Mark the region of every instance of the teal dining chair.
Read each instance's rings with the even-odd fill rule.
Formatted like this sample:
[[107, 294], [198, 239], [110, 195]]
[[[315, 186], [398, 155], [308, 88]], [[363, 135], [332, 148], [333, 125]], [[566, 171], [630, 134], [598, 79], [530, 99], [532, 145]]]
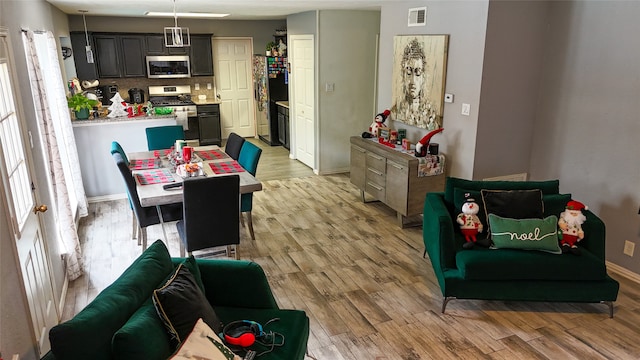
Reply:
[[151, 127], [145, 129], [147, 138], [148, 150], [155, 150], [168, 149], [175, 144], [175, 140], [181, 140], [185, 139], [184, 131], [182, 125], [169, 125], [167, 126]]
[[[122, 160], [128, 168], [130, 166], [130, 162], [123, 149], [120, 144], [116, 141], [112, 141], [111, 145], [111, 149], [110, 151], [112, 155], [117, 153], [121, 155]], [[128, 198], [132, 212], [132, 239], [138, 238], [138, 245], [141, 245], [141, 239], [137, 235], [137, 231], [138, 227], [137, 220], [135, 213], [133, 209], [133, 204], [131, 203], [131, 199], [127, 193]]]
[[[261, 149], [247, 140], [243, 144], [237, 161], [244, 169], [252, 175], [255, 176], [262, 149]], [[253, 193], [241, 194], [241, 215], [247, 213], [247, 222], [252, 241], [255, 240], [254, 230], [252, 223], [252, 205]], [[242, 215], [241, 218], [241, 222], [244, 223]]]

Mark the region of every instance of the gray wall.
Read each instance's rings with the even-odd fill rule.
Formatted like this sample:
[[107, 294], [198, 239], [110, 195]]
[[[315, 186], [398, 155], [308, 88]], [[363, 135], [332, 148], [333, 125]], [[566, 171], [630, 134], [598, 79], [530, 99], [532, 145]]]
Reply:
[[[377, 41], [380, 25], [380, 11], [319, 11], [319, 34], [317, 38], [318, 72], [318, 81], [316, 85], [318, 96], [318, 122], [319, 126], [318, 143], [319, 154], [317, 167], [320, 174], [343, 172], [349, 171], [350, 157], [350, 148], [349, 137], [366, 130], [374, 117], [375, 87], [376, 59]], [[335, 84], [333, 92], [324, 91], [327, 83]]]
[[[455, 103], [445, 103], [443, 121], [444, 132], [432, 138], [432, 142], [440, 143], [440, 149], [447, 157], [447, 174], [470, 179], [473, 174], [476, 144], [476, 135], [478, 124], [478, 107], [481, 87], [486, 25], [488, 10], [488, 0], [480, 1], [440, 1], [400, 2], [396, 4], [383, 6], [381, 16], [378, 89], [378, 103], [380, 112], [391, 107], [393, 59], [393, 41], [395, 35], [429, 34], [449, 34], [449, 44], [447, 74], [445, 91], [455, 94]], [[427, 25], [423, 27], [407, 27], [407, 9], [427, 5]], [[394, 128], [407, 128], [407, 137], [414, 143], [422, 138], [428, 131], [393, 121], [389, 125]], [[470, 116], [461, 116], [461, 106], [463, 102], [471, 104]]]
[[[59, 27], [65, 33], [66, 16], [43, 0], [28, 0], [26, 1], [2, 1], [2, 8], [0, 12], [0, 25], [8, 28], [12, 44], [15, 67], [18, 74], [18, 96], [23, 106], [25, 119], [27, 119], [27, 129], [31, 132], [35, 146], [33, 154], [33, 163], [36, 170], [34, 179], [39, 201], [46, 204], [54, 204], [48, 192], [44, 159], [38, 145], [40, 141], [27, 73], [25, 55], [21, 35], [21, 28], [27, 28], [34, 30], [51, 30], [57, 38]], [[8, 230], [5, 214], [0, 214], [0, 235], [2, 240], [0, 246], [0, 272], [1, 276], [0, 305], [0, 348], [6, 356], [16, 353], [20, 354], [20, 359], [37, 359], [32, 338], [31, 323], [26, 302], [16, 291], [22, 287], [21, 280], [18, 275], [16, 257], [12, 242], [13, 235]], [[43, 215], [48, 250], [52, 267], [52, 275], [54, 282], [54, 296], [59, 299], [63, 285], [64, 271], [57, 243], [57, 231], [52, 210]]]
[[640, 61], [640, 24], [637, 20], [640, 16], [640, 3], [616, 1], [552, 2], [549, 20], [549, 28], [539, 97], [540, 101], [531, 153], [531, 175], [538, 179], [559, 178], [562, 191], [572, 193], [574, 198], [583, 202], [602, 218], [607, 226], [607, 259], [640, 275], [639, 247], [633, 259], [623, 254], [624, 240], [630, 240], [640, 245], [640, 216], [637, 211], [640, 201], [640, 163], [636, 157], [640, 154], [638, 107], [640, 84], [638, 80], [638, 65]]
[[309, 34], [316, 35], [317, 31], [317, 11], [310, 11], [291, 15], [288, 16], [286, 21], [287, 25], [287, 31], [288, 35], [305, 35]]

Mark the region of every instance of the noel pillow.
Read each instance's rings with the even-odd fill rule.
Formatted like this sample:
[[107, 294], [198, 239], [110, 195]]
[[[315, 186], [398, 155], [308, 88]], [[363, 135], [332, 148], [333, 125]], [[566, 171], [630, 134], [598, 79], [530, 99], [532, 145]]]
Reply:
[[558, 244], [557, 225], [558, 218], [553, 215], [543, 219], [515, 219], [505, 218], [492, 214], [490, 214], [488, 219], [491, 227], [491, 239], [493, 243], [493, 248], [500, 249], [512, 249], [535, 250], [543, 251], [555, 254], [561, 254], [562, 252]]
[[200, 318], [196, 323], [193, 329], [186, 339], [171, 359], [172, 360], [202, 359], [217, 360], [241, 360], [241, 358], [233, 353], [220, 339], [218, 335]]

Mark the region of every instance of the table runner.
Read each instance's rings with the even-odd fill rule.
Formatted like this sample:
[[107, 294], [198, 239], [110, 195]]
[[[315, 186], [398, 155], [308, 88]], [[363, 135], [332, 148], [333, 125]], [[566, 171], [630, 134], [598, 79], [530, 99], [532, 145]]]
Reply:
[[135, 170], [140, 170], [153, 169], [158, 167], [156, 163], [155, 158], [150, 158], [152, 159], [138, 159], [130, 160], [130, 169]]
[[200, 151], [195, 151], [195, 154], [204, 160], [208, 160], [221, 159], [230, 158], [227, 154], [220, 150], [198, 150]]
[[233, 160], [229, 161], [220, 162], [212, 163], [208, 163], [213, 172], [216, 174], [235, 173], [244, 172], [245, 170], [237, 161]]
[[135, 174], [136, 177], [141, 185], [157, 184], [162, 183], [167, 183], [176, 182], [170, 170], [166, 169], [157, 169], [155, 170], [148, 171], [141, 173]]

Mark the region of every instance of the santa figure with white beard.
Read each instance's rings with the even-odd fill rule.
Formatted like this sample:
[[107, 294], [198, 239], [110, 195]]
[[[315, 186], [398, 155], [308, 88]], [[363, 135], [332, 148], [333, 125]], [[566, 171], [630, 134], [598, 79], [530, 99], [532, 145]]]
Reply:
[[565, 211], [561, 213], [558, 221], [558, 225], [562, 232], [560, 243], [563, 253], [567, 253], [570, 252], [575, 255], [580, 255], [580, 251], [576, 244], [584, 238], [584, 232], [581, 225], [586, 221], [586, 217], [582, 212], [582, 210], [588, 210], [588, 207], [578, 201], [572, 200], [567, 203]]

